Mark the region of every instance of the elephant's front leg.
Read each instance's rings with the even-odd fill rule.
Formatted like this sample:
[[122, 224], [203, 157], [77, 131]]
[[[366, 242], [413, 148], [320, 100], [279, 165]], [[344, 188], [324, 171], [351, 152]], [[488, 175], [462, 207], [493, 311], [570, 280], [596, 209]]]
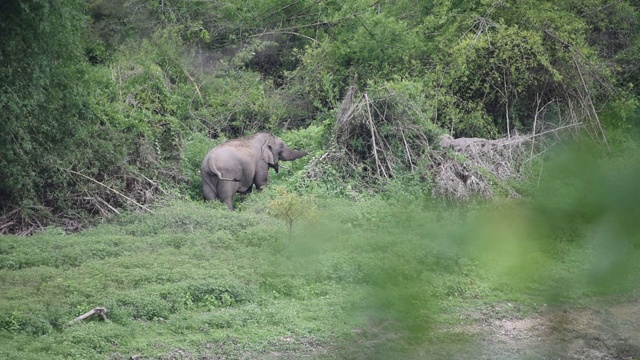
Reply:
[[263, 187], [268, 185], [268, 176], [264, 176], [260, 178], [256, 177], [255, 182], [256, 192], [257, 190], [259, 192], [263, 190]]
[[[253, 185], [249, 186], [245, 191], [239, 193], [246, 195], [251, 194], [253, 189]], [[261, 189], [256, 189], [259, 190]]]
[[253, 182], [256, 187], [256, 191], [262, 191], [263, 187], [268, 185], [268, 172], [269, 168], [265, 162], [263, 166], [259, 166], [256, 170], [253, 180]]

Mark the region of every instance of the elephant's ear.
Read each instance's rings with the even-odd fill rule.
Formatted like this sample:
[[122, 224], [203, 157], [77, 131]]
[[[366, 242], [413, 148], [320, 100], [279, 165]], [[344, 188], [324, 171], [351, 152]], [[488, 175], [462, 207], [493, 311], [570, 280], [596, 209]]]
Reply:
[[262, 159], [268, 164], [272, 166], [276, 165], [275, 164], [274, 161], [274, 157], [272, 148], [269, 142], [268, 141], [263, 145], [262, 150]]

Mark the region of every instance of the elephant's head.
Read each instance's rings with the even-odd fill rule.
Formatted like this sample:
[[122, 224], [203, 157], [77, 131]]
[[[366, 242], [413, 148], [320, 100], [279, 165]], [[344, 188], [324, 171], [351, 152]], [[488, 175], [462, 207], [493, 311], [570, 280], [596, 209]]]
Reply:
[[289, 161], [295, 160], [307, 155], [307, 151], [295, 150], [290, 149], [282, 140], [272, 135], [266, 140], [263, 146], [262, 153], [262, 157], [265, 162], [278, 173], [279, 169], [278, 160]]

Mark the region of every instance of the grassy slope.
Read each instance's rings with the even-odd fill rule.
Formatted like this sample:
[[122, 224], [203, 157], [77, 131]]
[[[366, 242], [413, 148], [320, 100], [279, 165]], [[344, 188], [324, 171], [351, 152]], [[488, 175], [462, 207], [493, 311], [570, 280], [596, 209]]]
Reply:
[[[454, 326], [469, 319], [468, 314], [506, 302], [515, 303], [521, 315], [537, 310], [541, 303], [579, 304], [594, 295], [626, 292], [640, 284], [640, 236], [633, 220], [637, 213], [636, 169], [624, 161], [606, 162], [606, 166], [586, 171], [601, 180], [584, 182], [564, 184], [571, 169], [561, 162], [553, 166], [563, 169], [540, 186], [550, 197], [540, 197], [540, 201], [507, 201], [464, 208], [436, 208], [420, 201], [365, 200], [358, 203], [317, 199], [319, 213], [313, 222], [295, 224], [291, 243], [285, 224], [266, 215], [263, 201], [251, 201], [242, 211], [230, 213], [217, 204], [178, 202], [147, 215], [133, 214], [79, 234], [65, 235], [53, 229], [29, 238], [0, 236], [0, 359], [125, 358], [139, 353], [148, 358], [205, 358], [220, 355], [226, 358], [262, 358], [311, 356], [321, 358], [386, 358], [391, 353], [438, 354], [442, 359], [468, 352], [475, 339]], [[93, 320], [69, 326], [65, 323], [96, 306], [108, 307], [109, 323]]]

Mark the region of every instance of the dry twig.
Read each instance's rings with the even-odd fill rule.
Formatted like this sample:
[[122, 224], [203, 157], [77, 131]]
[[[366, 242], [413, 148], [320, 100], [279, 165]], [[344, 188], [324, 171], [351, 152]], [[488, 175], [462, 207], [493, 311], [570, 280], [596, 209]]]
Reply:
[[72, 173], [83, 177], [103, 187], [117, 195], [131, 202], [141, 208], [151, 213], [153, 213], [153, 211], [147, 207], [138, 203], [138, 202], [110, 187], [90, 177], [83, 174], [70, 169], [63, 169]]

